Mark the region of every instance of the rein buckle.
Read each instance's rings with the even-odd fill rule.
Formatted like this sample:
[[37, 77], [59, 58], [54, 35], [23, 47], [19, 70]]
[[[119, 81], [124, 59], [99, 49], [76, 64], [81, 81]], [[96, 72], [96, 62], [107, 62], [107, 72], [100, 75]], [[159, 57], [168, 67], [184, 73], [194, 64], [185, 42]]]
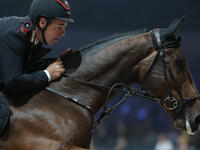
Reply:
[[176, 98], [172, 97], [168, 97], [164, 99], [163, 104], [165, 108], [169, 110], [173, 110], [177, 108], [178, 106], [178, 102]]

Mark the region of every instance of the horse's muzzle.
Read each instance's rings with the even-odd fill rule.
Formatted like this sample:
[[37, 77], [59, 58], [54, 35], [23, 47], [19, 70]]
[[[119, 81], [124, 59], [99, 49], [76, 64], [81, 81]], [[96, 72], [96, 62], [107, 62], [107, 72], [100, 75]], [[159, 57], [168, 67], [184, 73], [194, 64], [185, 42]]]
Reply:
[[200, 114], [195, 117], [192, 117], [188, 115], [187, 114], [185, 119], [176, 119], [174, 122], [174, 126], [181, 131], [184, 132], [186, 131], [189, 135], [193, 135], [197, 133], [200, 129]]

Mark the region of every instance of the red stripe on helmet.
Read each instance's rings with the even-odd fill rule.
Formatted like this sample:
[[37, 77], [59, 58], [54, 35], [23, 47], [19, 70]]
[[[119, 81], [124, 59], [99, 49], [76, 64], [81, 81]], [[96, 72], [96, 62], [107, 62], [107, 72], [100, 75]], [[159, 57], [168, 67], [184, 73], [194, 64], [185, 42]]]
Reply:
[[68, 7], [59, 0], [56, 0], [58, 3], [62, 5], [65, 9], [69, 11], [70, 9], [70, 7]]

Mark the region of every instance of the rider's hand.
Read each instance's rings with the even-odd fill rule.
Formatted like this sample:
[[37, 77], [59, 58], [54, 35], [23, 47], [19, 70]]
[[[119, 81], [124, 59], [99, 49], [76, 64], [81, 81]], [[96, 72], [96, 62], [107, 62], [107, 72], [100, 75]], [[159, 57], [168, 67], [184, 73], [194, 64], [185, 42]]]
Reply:
[[63, 65], [61, 60], [60, 59], [56, 59], [58, 60], [48, 66], [46, 69], [49, 73], [51, 77], [51, 81], [55, 80], [61, 77], [65, 70], [64, 65]]

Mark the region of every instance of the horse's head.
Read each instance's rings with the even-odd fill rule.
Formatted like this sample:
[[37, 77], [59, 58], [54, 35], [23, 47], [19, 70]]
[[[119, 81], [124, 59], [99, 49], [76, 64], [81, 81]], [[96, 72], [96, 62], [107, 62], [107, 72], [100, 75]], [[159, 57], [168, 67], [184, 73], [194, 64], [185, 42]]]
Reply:
[[176, 20], [166, 29], [156, 29], [151, 32], [152, 42], [154, 43], [155, 51], [141, 62], [139, 63], [138, 67], [140, 80], [143, 84], [144, 88], [151, 94], [159, 99], [161, 104], [164, 108], [170, 115], [174, 121], [176, 127], [182, 130], [187, 130], [188, 134], [193, 134], [197, 132], [199, 127], [200, 121], [200, 101], [199, 94], [193, 82], [191, 74], [186, 62], [185, 58], [181, 51], [180, 46], [180, 38], [175, 35], [177, 29], [184, 19]]

